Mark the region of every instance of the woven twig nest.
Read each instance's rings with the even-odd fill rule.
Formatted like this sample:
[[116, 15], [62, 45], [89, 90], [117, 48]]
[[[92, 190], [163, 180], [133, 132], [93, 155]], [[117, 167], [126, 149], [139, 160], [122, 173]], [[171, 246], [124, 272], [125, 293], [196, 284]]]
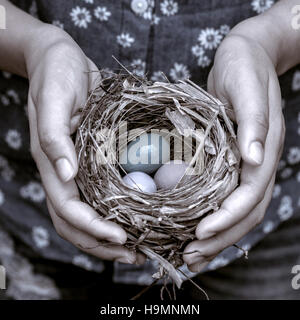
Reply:
[[[189, 80], [181, 81], [176, 84], [160, 82], [151, 82], [131, 74], [120, 74], [100, 72], [98, 86], [90, 95], [82, 111], [80, 124], [76, 137], [76, 147], [79, 163], [79, 171], [76, 179], [84, 200], [96, 210], [103, 219], [114, 221], [123, 227], [129, 235], [125, 247], [141, 252], [160, 263], [161, 268], [153, 277], [161, 277], [168, 274], [175, 282], [179, 288], [182, 280], [176, 269], [183, 264], [182, 253], [186, 244], [195, 238], [195, 228], [202, 218], [218, 209], [223, 200], [234, 190], [238, 182], [240, 157], [238, 152], [233, 124], [227, 115], [225, 105]], [[182, 136], [197, 143], [192, 143], [192, 152], [189, 161], [190, 169], [197, 174], [186, 175], [173, 190], [159, 190], [155, 193], [145, 193], [127, 186], [122, 180], [123, 171], [119, 163], [119, 153], [113, 150], [122, 150], [127, 141], [121, 128], [127, 122], [128, 140], [134, 140], [139, 133], [160, 130], [172, 140]], [[173, 147], [172, 155], [176, 160], [178, 156]]]

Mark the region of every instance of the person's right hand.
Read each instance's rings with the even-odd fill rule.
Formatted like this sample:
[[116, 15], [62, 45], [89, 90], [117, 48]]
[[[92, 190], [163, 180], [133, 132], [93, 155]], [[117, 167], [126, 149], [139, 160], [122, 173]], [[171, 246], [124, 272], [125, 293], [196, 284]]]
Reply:
[[[97, 71], [97, 67], [90, 61], [71, 37], [63, 31], [51, 25], [42, 24], [42, 26], [32, 38], [26, 48], [25, 57], [28, 77], [30, 82], [28, 101], [28, 108], [30, 128], [31, 151], [38, 168], [47, 196], [47, 204], [55, 228], [59, 235], [85, 252], [106, 260], [115, 260], [126, 263], [144, 262], [143, 256], [135, 254], [121, 245], [126, 242], [127, 236], [125, 231], [115, 223], [101, 219], [98, 213], [88, 205], [80, 201], [78, 189], [74, 180], [78, 169], [77, 159], [74, 145], [70, 136], [76, 129], [78, 118], [75, 113], [86, 101], [88, 92], [91, 88], [98, 72], [86, 72], [88, 71]], [[109, 241], [108, 245], [98, 244], [102, 240]]]
[[194, 252], [193, 254], [185, 254], [184, 258], [191, 271], [199, 272], [217, 255], [223, 250], [237, 242], [256, 226], [262, 222], [272, 195], [276, 172], [283, 146], [285, 134], [285, 127], [281, 107], [281, 99], [280, 88], [275, 68], [276, 64], [271, 59], [265, 47], [271, 48], [274, 44], [269, 37], [262, 45], [258, 39], [249, 37], [249, 30], [256, 30], [259, 35], [264, 26], [254, 19], [248, 19], [234, 28], [220, 45], [216, 53], [214, 64], [208, 79], [208, 90], [227, 106], [232, 105], [231, 113], [237, 124], [237, 139], [242, 160], [239, 186], [225, 199], [218, 210], [201, 220], [196, 230], [197, 240], [190, 243], [185, 249], [185, 253]]

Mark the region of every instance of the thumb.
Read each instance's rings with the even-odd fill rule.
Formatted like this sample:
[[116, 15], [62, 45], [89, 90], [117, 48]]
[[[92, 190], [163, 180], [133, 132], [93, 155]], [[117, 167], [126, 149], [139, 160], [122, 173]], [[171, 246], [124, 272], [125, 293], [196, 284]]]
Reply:
[[73, 142], [70, 136], [71, 134], [71, 123], [72, 111], [74, 108], [75, 100], [75, 94], [68, 88], [63, 89], [63, 84], [59, 81], [54, 88], [43, 89], [38, 96], [36, 109], [37, 111], [37, 127], [40, 145], [42, 149], [52, 164], [59, 178], [64, 182], [70, 181], [72, 179], [76, 176], [78, 169], [77, 158]]
[[268, 89], [268, 76], [260, 76], [252, 70], [246, 70], [238, 75], [238, 79], [235, 81], [229, 81], [226, 85], [226, 95], [233, 107], [238, 128], [237, 132], [239, 148], [244, 161], [251, 165], [261, 165], [264, 159], [264, 146], [269, 127], [269, 112]]

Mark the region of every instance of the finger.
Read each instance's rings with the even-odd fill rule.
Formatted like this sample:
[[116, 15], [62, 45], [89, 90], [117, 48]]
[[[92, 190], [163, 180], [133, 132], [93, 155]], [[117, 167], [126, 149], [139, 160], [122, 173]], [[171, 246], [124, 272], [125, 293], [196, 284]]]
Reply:
[[72, 112], [75, 102], [75, 95], [73, 89], [69, 87], [65, 82], [67, 80], [57, 79], [54, 81], [50, 81], [44, 85], [39, 92], [36, 100], [37, 120], [37, 126], [39, 139], [41, 147], [55, 168], [58, 175], [62, 181], [68, 181], [74, 178], [77, 172], [77, 162], [75, 149], [72, 140], [70, 136], [71, 132], [71, 122]]
[[248, 216], [240, 222], [231, 228], [224, 231], [218, 234], [214, 237], [209, 239], [203, 240], [198, 240], [194, 241], [188, 245], [185, 249], [184, 253], [193, 252], [190, 254], [184, 254], [184, 259], [186, 263], [190, 266], [190, 270], [194, 272], [199, 272], [199, 265], [205, 262], [220, 253], [221, 251], [237, 242], [245, 235], [261, 222], [272, 196], [272, 192], [275, 179], [275, 173], [269, 184], [264, 198]]
[[[85, 70], [85, 72], [88, 76], [88, 94], [93, 90], [96, 88], [99, 83], [100, 78], [99, 77], [99, 70], [93, 61], [88, 58], [87, 59], [87, 64], [88, 62], [87, 70]], [[77, 129], [80, 123], [81, 115], [80, 111], [72, 115], [70, 127], [71, 134], [73, 134]], [[83, 100], [82, 105], [84, 102]]]
[[236, 120], [234, 112], [227, 99], [226, 97], [219, 92], [217, 92], [216, 88], [217, 86], [216, 85], [214, 73], [215, 70], [214, 65], [209, 74], [207, 84], [207, 89], [209, 93], [215, 97], [216, 97], [223, 103], [226, 108], [226, 112], [230, 119], [235, 122]]
[[100, 77], [100, 73], [98, 68], [95, 64], [91, 59], [87, 58], [88, 63], [89, 81], [89, 89], [92, 90], [96, 88], [99, 83]]
[[269, 127], [269, 108], [268, 89], [269, 77], [267, 73], [258, 71], [256, 67], [254, 69], [252, 65], [243, 64], [243, 68], [239, 63], [239, 70], [232, 69], [230, 74], [235, 73], [235, 76], [226, 76], [227, 81], [225, 85], [225, 89], [227, 96], [227, 100], [231, 102], [235, 113], [236, 121], [238, 125], [238, 132], [237, 132], [239, 148], [244, 161], [252, 165], [259, 165], [263, 162], [264, 156], [264, 146]]
[[64, 239], [72, 243], [78, 248], [83, 251], [105, 260], [115, 260], [119, 262], [126, 263], [136, 263], [137, 257], [135, 253], [119, 245], [108, 244], [104, 246], [105, 245], [100, 245], [98, 240], [79, 230], [70, 225], [58, 216], [57, 215], [49, 199], [47, 199], [47, 204], [49, 211], [51, 217], [55, 228], [58, 234]]
[[[36, 116], [34, 108], [30, 107], [29, 109], [30, 129], [30, 136], [32, 152], [40, 173], [47, 195], [50, 199], [55, 210], [60, 217], [76, 228], [89, 235], [98, 239], [102, 239], [121, 244], [125, 243], [127, 238], [127, 234], [120, 226], [115, 223], [101, 219], [98, 213], [88, 205], [80, 201], [77, 187], [74, 180], [65, 183], [58, 179], [56, 173], [47, 156], [43, 152], [39, 146], [39, 143], [37, 135]], [[29, 98], [29, 107], [32, 102]]]
[[212, 236], [223, 230], [230, 228], [236, 223], [244, 218], [256, 205], [260, 201], [278, 163], [282, 151], [284, 136], [284, 123], [280, 108], [275, 84], [272, 91], [273, 93], [270, 98], [270, 104], [272, 104], [272, 109], [270, 112], [270, 118], [271, 124], [269, 134], [268, 132], [265, 148], [266, 149], [263, 165], [256, 167], [243, 163], [241, 174], [241, 180], [240, 185], [229, 197], [225, 199], [220, 208], [217, 212], [204, 218], [199, 224], [196, 230], [196, 235], [199, 240], [203, 240]]
[[208, 76], [207, 85], [207, 89], [209, 93], [216, 97], [217, 97], [217, 94], [215, 88], [214, 71], [214, 67], [213, 67], [210, 72]]
[[[253, 167], [243, 163], [241, 178], [241, 184], [229, 197], [224, 200], [219, 210], [203, 219], [198, 225], [196, 231], [196, 235], [199, 240], [203, 240], [212, 237], [222, 231], [232, 227], [240, 221], [244, 219], [264, 197], [266, 187], [272, 175], [272, 171], [269, 166]], [[279, 158], [276, 153], [275, 168]], [[269, 152], [265, 160], [266, 162], [271, 155]]]

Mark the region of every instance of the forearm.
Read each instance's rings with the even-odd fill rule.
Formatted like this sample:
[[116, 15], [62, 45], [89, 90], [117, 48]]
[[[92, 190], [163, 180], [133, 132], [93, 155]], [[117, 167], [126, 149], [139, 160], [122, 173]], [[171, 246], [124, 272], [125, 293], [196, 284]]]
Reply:
[[33, 35], [34, 31], [38, 29], [42, 23], [16, 7], [6, 0], [0, 0], [0, 4], [5, 8], [6, 14], [6, 29], [0, 31], [0, 69], [8, 71], [26, 77], [27, 73], [25, 59], [25, 48], [28, 44], [29, 38]]
[[295, 19], [295, 14], [292, 13], [292, 8], [300, 4], [300, 0], [281, 0], [270, 9], [263, 14], [246, 20], [233, 28], [231, 34], [243, 35], [259, 42], [269, 55], [275, 66], [278, 75], [282, 74], [292, 67], [300, 63], [300, 29], [293, 28], [292, 24], [292, 20]]

